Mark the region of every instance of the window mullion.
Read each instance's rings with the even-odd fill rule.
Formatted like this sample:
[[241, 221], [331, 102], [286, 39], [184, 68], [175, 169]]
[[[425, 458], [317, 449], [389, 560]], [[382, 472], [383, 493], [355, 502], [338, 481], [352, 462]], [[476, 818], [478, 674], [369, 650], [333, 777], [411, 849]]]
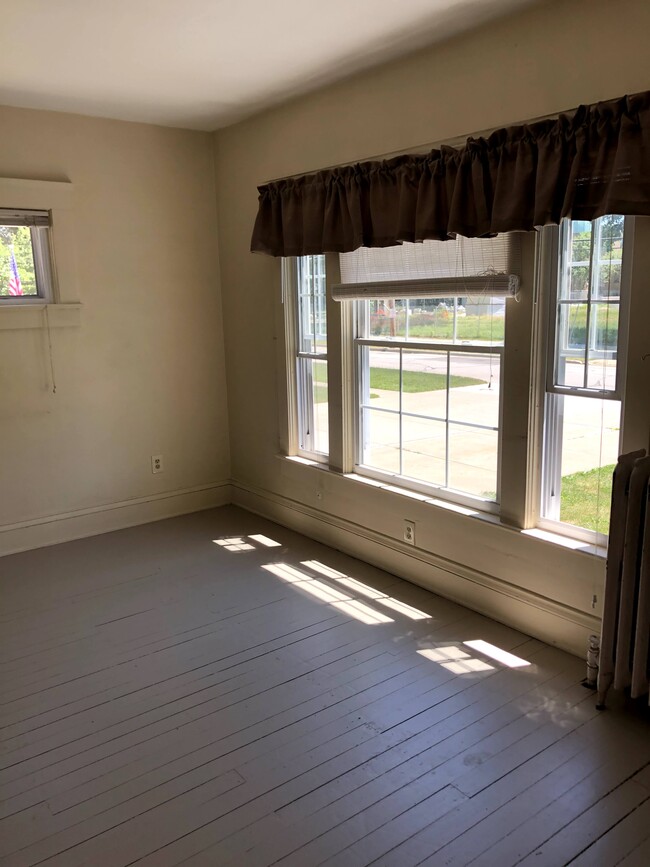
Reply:
[[584, 363], [583, 378], [583, 386], [586, 390], [588, 386], [588, 382], [590, 351], [592, 340], [592, 311], [593, 289], [594, 259], [598, 249], [598, 241], [596, 236], [598, 235], [598, 229], [596, 226], [591, 235], [591, 241], [589, 265], [587, 305], [585, 329]]
[[622, 289], [629, 285], [629, 292], [621, 296], [621, 315], [627, 325], [621, 336], [628, 360], [625, 371], [620, 373], [623, 396], [621, 449], [623, 453], [642, 448], [650, 449], [650, 402], [647, 397], [650, 390], [650, 347], [648, 337], [648, 323], [650, 319], [650, 294], [647, 290], [647, 282], [650, 271], [650, 218], [644, 217], [626, 218], [626, 235], [623, 253], [621, 283]]
[[445, 424], [445, 487], [449, 487], [449, 435], [450, 399], [450, 384], [451, 380], [450, 373], [450, 369], [451, 359], [450, 352], [447, 352], [446, 359], [446, 381]]
[[403, 349], [399, 349], [399, 354], [399, 468], [400, 475], [403, 474], [403, 392]]
[[[327, 341], [329, 415], [328, 419], [329, 441], [329, 466], [337, 470], [345, 472], [350, 470], [349, 452], [353, 449], [354, 429], [350, 427], [351, 421], [349, 412], [346, 407], [351, 397], [349, 379], [353, 365], [353, 349], [348, 333], [349, 306], [332, 300], [331, 291], [331, 284], [340, 282], [339, 260], [337, 254], [325, 254]], [[344, 349], [343, 342], [344, 334], [348, 344]]]

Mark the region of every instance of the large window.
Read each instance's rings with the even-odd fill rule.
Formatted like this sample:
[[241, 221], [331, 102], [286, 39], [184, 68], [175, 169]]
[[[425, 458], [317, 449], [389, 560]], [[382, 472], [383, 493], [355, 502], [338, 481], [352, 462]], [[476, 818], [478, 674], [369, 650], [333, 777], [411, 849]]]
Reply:
[[483, 294], [438, 298], [392, 298], [357, 302], [356, 360], [358, 403], [358, 441], [357, 470], [379, 476], [397, 477], [406, 484], [422, 489], [433, 488], [474, 496], [488, 502], [498, 502], [499, 484], [501, 376], [506, 300]]
[[519, 237], [503, 235], [490, 239], [431, 241], [381, 249], [360, 250], [341, 256], [341, 284], [333, 287], [334, 298], [355, 299], [354, 343], [356, 447], [354, 461], [357, 472], [435, 495], [471, 502], [481, 508], [495, 511], [500, 495], [502, 382], [507, 301], [517, 290], [521, 254]]
[[327, 461], [336, 469], [473, 510], [499, 514], [504, 523], [524, 529], [552, 531], [589, 545], [607, 542], [612, 470], [619, 453], [648, 446], [649, 423], [647, 326], [650, 298], [644, 287], [650, 263], [650, 220], [606, 216], [592, 222], [570, 221], [532, 233], [468, 241], [428, 242], [285, 262], [294, 307], [287, 303], [289, 391], [294, 396], [292, 453]]
[[50, 220], [48, 211], [0, 209], [0, 304], [28, 303], [35, 301], [47, 301], [52, 299], [52, 283], [49, 242], [49, 230]]
[[551, 288], [548, 335], [541, 514], [544, 519], [597, 533], [602, 538], [608, 533], [612, 473], [619, 452], [626, 353], [627, 287], [622, 266], [626, 246], [624, 217], [607, 216], [593, 222], [565, 221], [560, 228], [557, 261], [557, 278]]

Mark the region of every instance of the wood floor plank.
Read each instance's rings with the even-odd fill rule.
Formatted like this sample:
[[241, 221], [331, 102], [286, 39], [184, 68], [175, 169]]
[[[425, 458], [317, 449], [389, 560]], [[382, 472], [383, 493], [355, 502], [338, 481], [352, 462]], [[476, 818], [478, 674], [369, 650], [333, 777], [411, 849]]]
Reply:
[[625, 861], [626, 857], [638, 852], [640, 845], [650, 837], [650, 792], [649, 798], [638, 806], [617, 824], [607, 830], [570, 862], [573, 867], [591, 867], [595, 864], [610, 867]]
[[636, 845], [634, 849], [621, 860], [616, 863], [617, 867], [646, 867], [650, 862], [650, 836], [646, 836], [641, 843]]
[[[297, 804], [302, 812], [291, 815], [295, 823], [301, 823], [307, 815], [313, 815], [330, 803], [334, 803], [336, 810], [335, 821], [340, 822], [346, 815], [347, 803], [351, 802], [354, 807], [359, 788], [369, 786], [373, 780], [379, 779], [378, 791], [392, 790], [420, 777], [431, 767], [432, 761], [427, 758], [427, 753], [435, 754], [435, 729], [425, 732], [421, 745], [407, 733], [408, 746], [398, 739], [394, 748], [381, 751], [356, 767], [346, 769], [344, 764], [341, 772], [323, 785], [323, 777], [319, 776], [307, 786], [307, 793], [289, 801], [289, 808], [294, 810]], [[170, 846], [160, 863], [175, 863], [180, 852], [184, 857], [196, 849], [209, 846], [214, 858], [237, 841], [231, 841], [226, 847], [225, 840], [233, 836], [233, 826], [242, 825], [239, 834], [242, 839], [246, 838], [248, 826], [255, 820], [255, 813], [243, 816], [229, 816], [228, 821], [215, 820], [211, 825], [201, 829], [200, 833], [189, 835], [177, 846]], [[462, 730], [452, 738], [445, 738], [438, 763], [443, 763], [436, 776], [440, 789], [457, 775], [467, 768], [463, 756], [457, 754], [472, 741], [471, 729], [464, 733], [462, 722], [447, 727], [447, 734], [452, 734], [457, 727]], [[287, 808], [277, 810], [288, 793], [281, 789], [274, 792], [275, 814], [281, 816], [286, 813]], [[493, 731], [501, 728], [501, 719], [497, 717], [492, 722]], [[551, 696], [540, 697], [542, 703]], [[479, 709], [479, 717], [483, 726], [482, 713]], [[481, 740], [481, 733], [473, 739]], [[313, 797], [318, 798], [308, 806]], [[444, 764], [451, 756], [452, 760]]]
[[[176, 864], [308, 867], [322, 863], [344, 867], [474, 864], [504, 867], [517, 862], [608, 866], [615, 858], [629, 867], [647, 867], [650, 790], [650, 742], [645, 722], [613, 709], [598, 715], [592, 694], [582, 689], [583, 661], [363, 563], [240, 510], [228, 507], [3, 559], [0, 598], [0, 864], [15, 867], [43, 864], [62, 867], [171, 867]], [[529, 664], [513, 670], [463, 643], [477, 638], [522, 657]], [[447, 665], [450, 655], [465, 653], [475, 668]], [[252, 537], [259, 532], [278, 543], [268, 548]], [[342, 595], [355, 604], [347, 610], [333, 605]], [[217, 544], [241, 537], [239, 545]]]
[[[527, 817], [516, 808], [508, 811], [506, 816], [495, 814], [496, 823], [487, 833], [484, 827], [477, 826], [475, 830], [478, 841], [473, 857], [477, 859], [477, 864], [488, 864], [495, 859], [503, 858], [504, 863], [523, 861], [556, 835], [562, 833], [574, 819], [578, 820], [601, 800], [625, 782], [638, 761], [636, 757], [630, 755], [626, 744], [613, 745], [605, 741], [598, 755], [602, 757], [600, 767], [592, 768], [598, 761], [591, 752], [586, 756], [592, 761], [582, 773], [565, 778], [564, 788], [551, 791], [549, 796], [540, 798], [539, 808], [535, 814]], [[471, 839], [456, 840], [453, 845], [459, 853], [459, 862], [465, 856]]]
[[[626, 754], [625, 745], [615, 748], [611, 746], [601, 753], [603, 764], [594, 771], [595, 760], [591, 750], [581, 751], [571, 760], [527, 790], [523, 801], [511, 800], [437, 851], [435, 857], [450, 865], [463, 865], [472, 863], [479, 867], [491, 867], [494, 863], [513, 864], [523, 859], [543, 840], [560, 831], [563, 824], [587, 809], [612, 787], [617, 786], [625, 777], [633, 763]], [[531, 816], [531, 804], [535, 805], [535, 811]], [[490, 788], [484, 793], [489, 796]]]
[[645, 789], [632, 781], [628, 780], [615, 788], [573, 821], [567, 824], [550, 839], [537, 848], [521, 861], [521, 865], [540, 865], [540, 867], [550, 867], [557, 864], [559, 859], [569, 862], [601, 835], [631, 814], [637, 807], [647, 801], [649, 796]]

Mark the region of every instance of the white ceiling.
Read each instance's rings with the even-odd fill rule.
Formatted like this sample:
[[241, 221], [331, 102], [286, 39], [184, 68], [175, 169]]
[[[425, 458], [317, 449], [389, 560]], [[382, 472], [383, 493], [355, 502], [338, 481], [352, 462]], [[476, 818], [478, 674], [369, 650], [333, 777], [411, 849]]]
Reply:
[[219, 128], [293, 96], [429, 44], [540, 0], [297, 0], [15, 0], [0, 0], [2, 43], [0, 51], [0, 104], [62, 111], [206, 130]]

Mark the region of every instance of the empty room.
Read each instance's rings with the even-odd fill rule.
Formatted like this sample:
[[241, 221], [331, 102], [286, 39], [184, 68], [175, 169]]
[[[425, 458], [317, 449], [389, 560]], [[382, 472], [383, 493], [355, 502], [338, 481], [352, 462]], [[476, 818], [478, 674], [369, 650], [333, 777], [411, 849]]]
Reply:
[[169, 867], [173, 865], [475, 867], [648, 867], [650, 863], [650, 300], [650, 6], [646, 0], [334, 0], [110, 2], [1, 0], [0, 104], [0, 866]]

